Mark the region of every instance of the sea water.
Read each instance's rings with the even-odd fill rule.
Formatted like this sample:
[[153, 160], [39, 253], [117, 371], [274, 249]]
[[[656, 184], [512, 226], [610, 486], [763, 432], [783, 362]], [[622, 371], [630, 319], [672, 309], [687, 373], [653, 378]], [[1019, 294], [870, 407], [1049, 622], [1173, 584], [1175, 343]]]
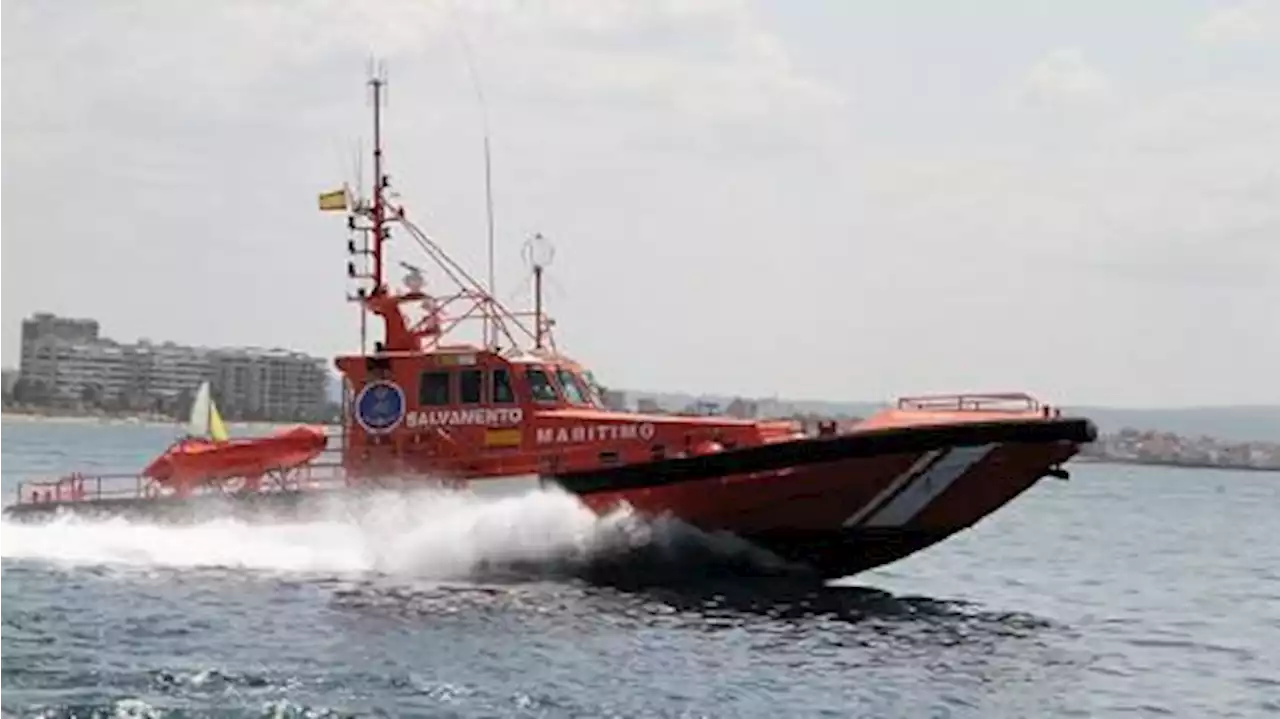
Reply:
[[[1276, 540], [1280, 475], [1081, 464], [1069, 482], [1046, 480], [980, 525], [912, 558], [825, 587], [786, 580], [737, 580], [716, 566], [741, 549], [677, 526], [647, 524], [623, 512], [599, 519], [564, 493], [542, 492], [489, 500], [441, 494], [357, 514], [339, 512], [305, 524], [216, 522], [185, 526], [65, 518], [43, 526], [1, 525], [3, 711], [13, 716], [324, 716], [328, 715], [722, 717], [835, 716], [1045, 717], [1142, 716], [1249, 717], [1280, 713], [1280, 544]], [[152, 426], [6, 421], [3, 426], [3, 484], [7, 499], [21, 476], [79, 468], [134, 470], [165, 445], [172, 431]]]

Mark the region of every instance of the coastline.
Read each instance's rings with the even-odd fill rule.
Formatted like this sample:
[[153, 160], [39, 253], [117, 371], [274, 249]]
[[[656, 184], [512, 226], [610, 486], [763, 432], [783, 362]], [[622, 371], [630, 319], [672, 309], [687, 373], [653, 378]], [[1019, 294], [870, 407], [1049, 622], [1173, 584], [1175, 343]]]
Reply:
[[[3, 408], [0, 412], [0, 419], [3, 423], [32, 424], [37, 423], [116, 426], [127, 425], [150, 427], [168, 427], [181, 426], [184, 422], [161, 415], [141, 413], [98, 414], [59, 412], [60, 413], [30, 411], [13, 408]], [[228, 421], [224, 422], [229, 430], [256, 431], [271, 430], [301, 424], [336, 429], [340, 425], [328, 422], [316, 422], [308, 423], [289, 421]]]
[[1072, 462], [1099, 464], [1140, 466], [1185, 469], [1202, 469], [1236, 471], [1265, 472], [1280, 472], [1280, 466], [1258, 466], [1242, 464], [1222, 464], [1200, 461], [1182, 461], [1175, 459], [1133, 459], [1082, 454], [1072, 458]]
[[91, 424], [165, 426], [179, 423], [175, 420], [160, 417], [137, 414], [128, 415], [122, 414], [99, 415], [62, 413], [58, 414], [35, 412], [4, 408], [0, 413], [0, 419], [7, 423]]

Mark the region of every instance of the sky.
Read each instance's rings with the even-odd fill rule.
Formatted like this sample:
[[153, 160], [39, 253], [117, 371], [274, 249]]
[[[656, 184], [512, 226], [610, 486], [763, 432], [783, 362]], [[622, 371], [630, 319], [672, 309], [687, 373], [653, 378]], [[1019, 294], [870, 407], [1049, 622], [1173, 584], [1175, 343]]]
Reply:
[[[389, 175], [412, 217], [479, 277], [486, 261], [482, 137], [492, 137], [498, 297], [524, 305], [530, 297], [521, 247], [537, 231], [556, 245], [547, 294], [560, 348], [593, 368], [604, 385], [639, 389], [870, 401], [926, 391], [1026, 390], [1055, 403], [1142, 406], [1280, 402], [1280, 2], [1226, 0], [896, 2], [614, 1], [240, 0], [210, 3], [5, 0], [2, 18], [3, 198], [3, 362], [16, 367], [21, 319], [36, 310], [97, 318], [110, 338], [293, 348], [325, 356], [358, 349], [358, 312], [346, 300], [346, 233], [342, 216], [317, 212], [316, 194], [355, 179], [357, 151], [370, 143], [369, 57], [384, 59], [390, 82], [385, 129]], [[392, 258], [419, 262], [400, 232]]]

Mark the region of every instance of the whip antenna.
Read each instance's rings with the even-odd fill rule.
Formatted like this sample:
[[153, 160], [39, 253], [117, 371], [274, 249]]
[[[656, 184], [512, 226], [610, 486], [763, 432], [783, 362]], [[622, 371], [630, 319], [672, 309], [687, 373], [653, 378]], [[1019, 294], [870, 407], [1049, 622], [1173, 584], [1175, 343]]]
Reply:
[[[491, 298], [496, 298], [495, 259], [495, 230], [492, 185], [490, 125], [487, 104], [468, 40], [458, 20], [452, 3], [446, 3], [455, 33], [459, 42], [481, 115], [481, 125], [483, 136], [483, 156], [486, 216], [488, 291]], [[491, 326], [486, 312], [485, 327], [485, 340], [488, 345], [497, 345], [497, 324]]]

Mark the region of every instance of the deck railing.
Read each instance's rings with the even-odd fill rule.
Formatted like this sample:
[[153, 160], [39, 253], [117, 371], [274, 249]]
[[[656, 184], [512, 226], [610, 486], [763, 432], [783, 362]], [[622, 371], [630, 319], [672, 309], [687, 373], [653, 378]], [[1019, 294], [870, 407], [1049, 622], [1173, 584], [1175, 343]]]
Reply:
[[[117, 499], [143, 499], [172, 495], [172, 490], [161, 483], [137, 473], [118, 473], [92, 474], [75, 472], [60, 477], [26, 480], [16, 485], [17, 504], [48, 503], [61, 503]], [[274, 469], [263, 473], [258, 488], [252, 491], [264, 493], [345, 486], [349, 477], [337, 457], [286, 469]], [[222, 494], [236, 491], [239, 486], [236, 476], [201, 483], [192, 488], [191, 495]]]
[[1042, 403], [1026, 393], [1014, 393], [981, 393], [930, 395], [903, 397], [898, 400], [898, 408], [902, 410], [941, 411], [1033, 412], [1041, 413]]

